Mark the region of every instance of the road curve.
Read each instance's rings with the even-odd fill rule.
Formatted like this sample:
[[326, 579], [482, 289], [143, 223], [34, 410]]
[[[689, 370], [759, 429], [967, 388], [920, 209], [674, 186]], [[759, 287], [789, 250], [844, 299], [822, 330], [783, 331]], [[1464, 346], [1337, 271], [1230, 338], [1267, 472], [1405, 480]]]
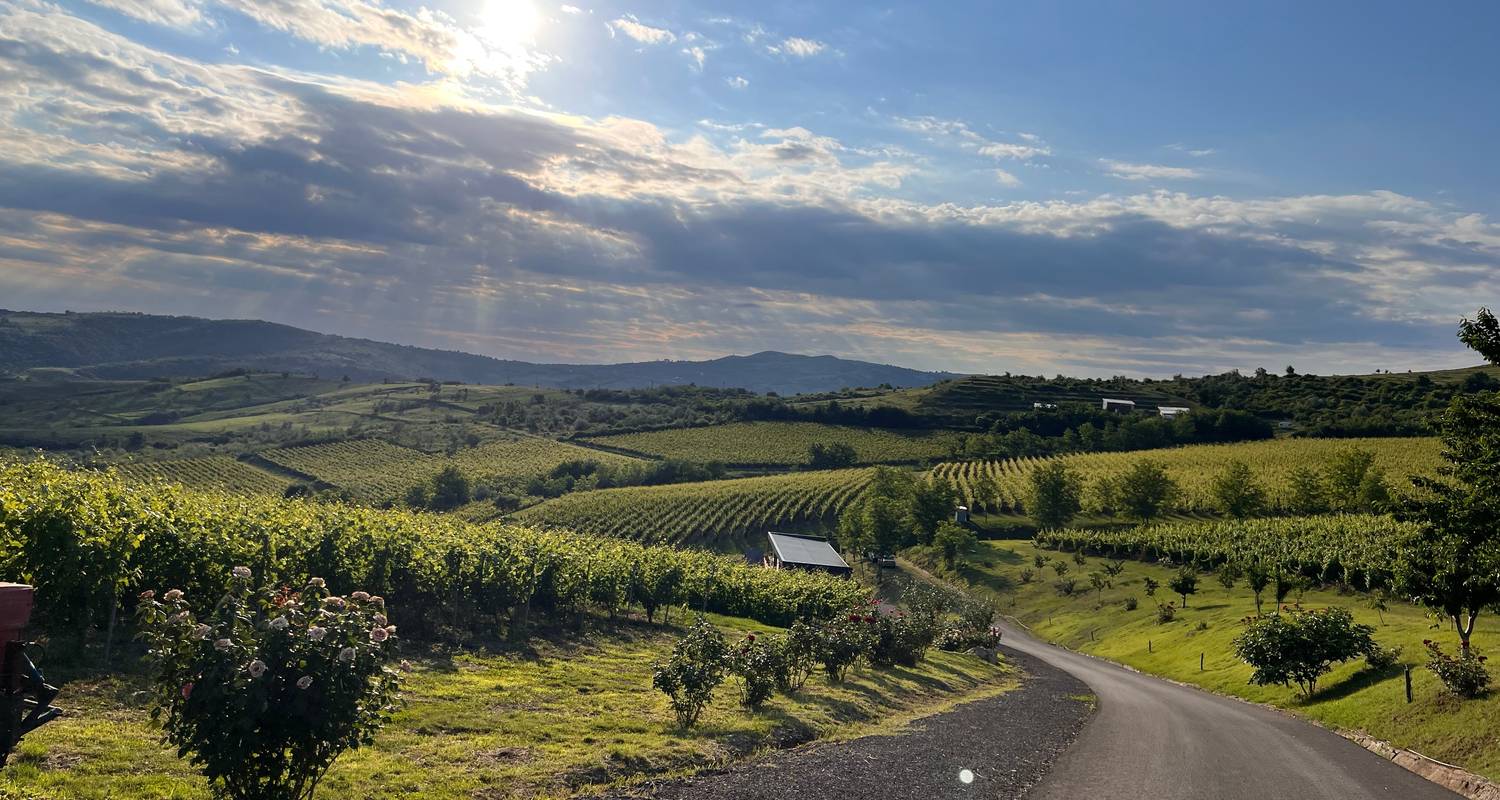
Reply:
[[1004, 642], [1007, 648], [1036, 657], [1086, 682], [1098, 698], [1097, 712], [1071, 747], [1055, 763], [1048, 775], [1027, 796], [1029, 800], [1077, 800], [1081, 798], [1149, 798], [1153, 800], [1349, 800], [1368, 798], [1399, 798], [1403, 800], [1454, 800], [1460, 796], [1407, 771], [1325, 729], [1269, 709], [1169, 682], [1042, 642], [1013, 625], [1005, 625]]

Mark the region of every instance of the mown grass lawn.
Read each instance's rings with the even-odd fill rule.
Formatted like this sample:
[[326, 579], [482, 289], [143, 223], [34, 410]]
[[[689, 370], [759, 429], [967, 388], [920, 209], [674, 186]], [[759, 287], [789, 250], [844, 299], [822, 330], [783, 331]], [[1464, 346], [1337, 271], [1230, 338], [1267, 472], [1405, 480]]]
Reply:
[[[676, 630], [630, 622], [613, 631], [604, 628], [537, 639], [525, 651], [412, 654], [404, 708], [369, 748], [344, 755], [317, 792], [321, 800], [414, 796], [429, 800], [524, 797], [565, 797], [635, 780], [719, 765], [767, 749], [820, 738], [848, 737], [887, 729], [960, 702], [1001, 692], [1014, 685], [1014, 673], [967, 655], [932, 651], [920, 668], [880, 670], [864, 666], [836, 687], [815, 674], [796, 696], [778, 696], [759, 714], [740, 709], [733, 679], [721, 686], [698, 728], [686, 732], [676, 727], [665, 697], [651, 688], [651, 664], [669, 652]], [[163, 745], [134, 694], [140, 687], [137, 676], [79, 678], [66, 684], [58, 701], [69, 714], [30, 735], [0, 777], [0, 797], [94, 800], [206, 799], [206, 784], [187, 762]], [[749, 621], [712, 616], [731, 640], [772, 629]]]
[[[1253, 593], [1241, 582], [1226, 590], [1211, 572], [1202, 574], [1186, 609], [1166, 585], [1175, 569], [1127, 560], [1124, 573], [1099, 595], [1090, 587], [1089, 573], [1102, 570], [1105, 560], [1089, 556], [1086, 566], [1075, 565], [1069, 553], [1039, 549], [1027, 541], [983, 541], [958, 573], [964, 582], [996, 594], [1004, 611], [1046, 639], [1151, 673], [1249, 700], [1279, 706], [1331, 726], [1357, 730], [1491, 777], [1500, 777], [1500, 690], [1478, 700], [1460, 701], [1447, 696], [1435, 676], [1422, 665], [1427, 658], [1422, 639], [1438, 640], [1451, 654], [1458, 646], [1453, 629], [1413, 606], [1393, 601], [1383, 616], [1367, 606], [1367, 595], [1326, 589], [1308, 590], [1300, 599], [1305, 607], [1341, 606], [1350, 609], [1358, 621], [1375, 627], [1377, 642], [1403, 648], [1402, 662], [1413, 666], [1414, 703], [1405, 702], [1403, 670], [1371, 671], [1361, 659], [1338, 666], [1320, 681], [1317, 695], [1304, 701], [1294, 689], [1278, 686], [1259, 687], [1248, 683], [1251, 670], [1234, 656], [1231, 640], [1242, 630], [1242, 619], [1255, 612]], [[1488, 612], [1481, 619], [1473, 639], [1476, 649], [1500, 654], [1500, 617]], [[1033, 557], [1065, 561], [1078, 586], [1074, 597], [1061, 597], [1054, 585], [1058, 580], [1052, 568], [1037, 569]], [[1169, 601], [1179, 606], [1174, 622], [1157, 624], [1157, 604]], [[934, 553], [918, 550], [911, 553], [913, 561], [929, 569], [940, 565]], [[1148, 575], [1162, 584], [1154, 597], [1146, 596], [1143, 585]], [[1267, 614], [1274, 608], [1274, 596], [1268, 588], [1264, 602]], [[1031, 583], [1020, 583], [1023, 569], [1036, 573]], [[1127, 612], [1124, 600], [1135, 596], [1139, 608]]]

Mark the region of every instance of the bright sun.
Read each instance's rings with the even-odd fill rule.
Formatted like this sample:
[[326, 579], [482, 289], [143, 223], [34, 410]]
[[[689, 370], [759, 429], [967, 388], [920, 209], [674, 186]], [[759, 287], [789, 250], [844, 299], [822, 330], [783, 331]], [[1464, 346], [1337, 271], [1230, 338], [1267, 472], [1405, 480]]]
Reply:
[[528, 44], [535, 34], [541, 18], [530, 0], [487, 0], [480, 13], [480, 27], [475, 33], [490, 44], [509, 50]]

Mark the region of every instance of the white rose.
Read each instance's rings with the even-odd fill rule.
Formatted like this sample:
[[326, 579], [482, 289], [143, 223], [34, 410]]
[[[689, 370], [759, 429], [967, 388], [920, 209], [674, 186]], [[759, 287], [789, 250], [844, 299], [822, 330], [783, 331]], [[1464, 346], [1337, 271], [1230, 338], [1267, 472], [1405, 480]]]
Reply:
[[183, 597], [183, 591], [176, 589], [172, 589], [165, 593], [163, 597], [164, 600], [170, 602], [175, 602]]
[[370, 596], [367, 592], [361, 591], [357, 591], [351, 594], [352, 599], [359, 602], [365, 602], [369, 600]]
[[386, 616], [383, 614], [376, 614], [373, 618], [374, 624], [380, 627], [385, 627], [388, 623]]
[[217, 649], [221, 651], [228, 651], [233, 645], [232, 639], [222, 638], [215, 641], [214, 646]]
[[298, 689], [304, 690], [308, 689], [313, 683], [313, 678], [310, 676], [302, 676], [296, 683]]
[[312, 627], [308, 629], [308, 637], [314, 642], [321, 642], [326, 637], [327, 629], [320, 627]]
[[340, 652], [337, 659], [341, 662], [348, 663], [353, 661], [355, 656], [355, 649], [352, 647], [345, 647]]
[[206, 638], [211, 633], [212, 629], [209, 625], [200, 623], [194, 627], [194, 637], [201, 640]]
[[308, 585], [314, 587], [323, 588], [327, 585], [324, 579], [320, 577], [314, 577], [309, 580]]
[[258, 659], [251, 662], [248, 667], [248, 671], [252, 678], [259, 678], [266, 672], [267, 666], [263, 661]]
[[279, 631], [283, 631], [287, 629], [290, 623], [286, 617], [277, 617], [270, 622], [270, 627], [274, 630]]
[[385, 628], [375, 627], [369, 633], [369, 637], [372, 642], [379, 643], [386, 641], [389, 637], [389, 633]]
[[251, 577], [251, 570], [245, 566], [237, 566], [232, 569], [232, 576], [236, 578], [246, 579]]

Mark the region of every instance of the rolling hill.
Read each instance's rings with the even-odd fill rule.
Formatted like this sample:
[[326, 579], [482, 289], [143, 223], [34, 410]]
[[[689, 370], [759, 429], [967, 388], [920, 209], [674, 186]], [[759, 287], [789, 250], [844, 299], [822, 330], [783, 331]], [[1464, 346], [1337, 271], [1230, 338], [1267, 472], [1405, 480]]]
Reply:
[[126, 313], [37, 313], [0, 310], [0, 374], [43, 370], [92, 379], [133, 379], [211, 375], [235, 369], [306, 374], [335, 379], [346, 376], [356, 381], [432, 379], [482, 384], [511, 384], [557, 388], [619, 389], [688, 384], [784, 394], [830, 391], [853, 386], [925, 386], [953, 375], [838, 358], [769, 352], [699, 361], [661, 361], [584, 365], [535, 363], [337, 336], [256, 320], [221, 320]]

